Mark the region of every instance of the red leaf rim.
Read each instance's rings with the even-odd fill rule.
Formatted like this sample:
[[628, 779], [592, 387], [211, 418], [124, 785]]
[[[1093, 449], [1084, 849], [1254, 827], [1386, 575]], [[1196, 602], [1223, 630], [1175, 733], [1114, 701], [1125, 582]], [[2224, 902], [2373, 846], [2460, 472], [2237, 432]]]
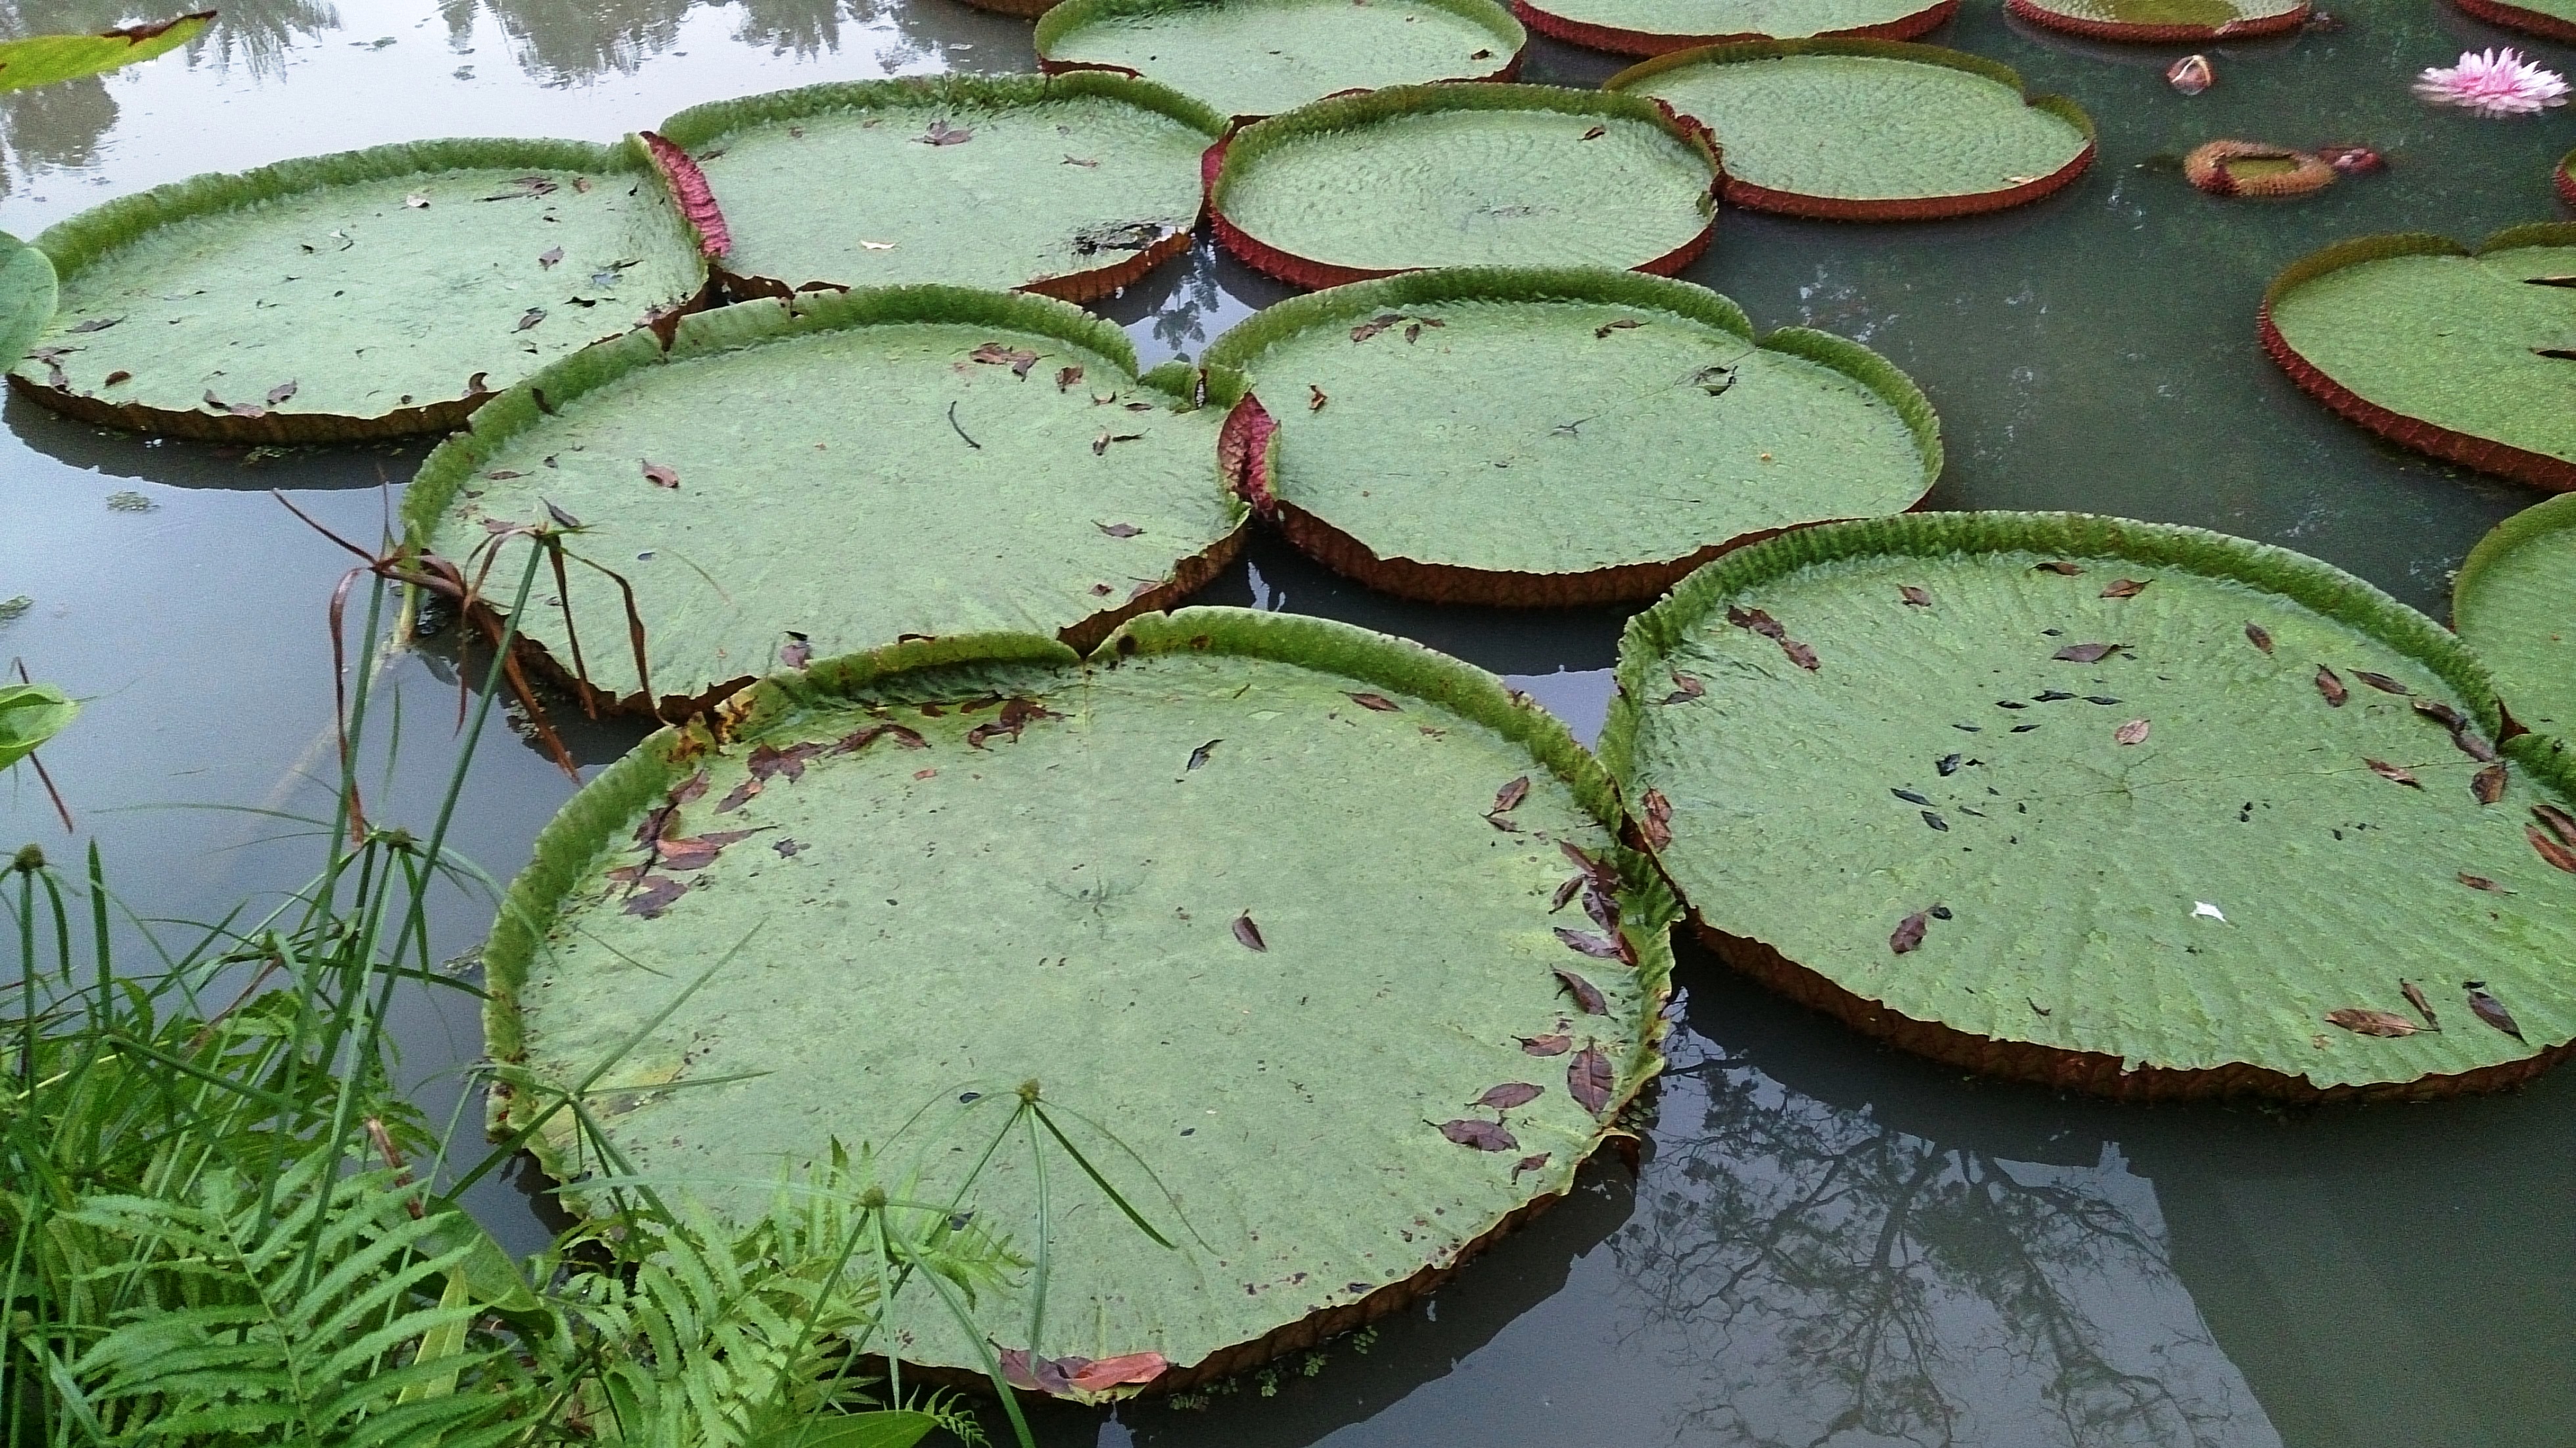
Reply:
[[[1040, 73], [1050, 77], [1086, 71], [1099, 71], [1149, 83], [1166, 84], [1132, 68], [1103, 62], [1061, 61], [1042, 56], [1038, 60]], [[1507, 83], [1518, 79], [1527, 50], [1525, 44], [1522, 49], [1514, 51], [1502, 68], [1488, 74], [1473, 76], [1436, 78], [1440, 81], [1472, 83]], [[1262, 115], [1238, 114], [1230, 117], [1230, 125], [1237, 126], [1268, 118]], [[1331, 94], [1340, 95], [1363, 93], [1368, 88], [1353, 88]], [[1945, 0], [1953, 9], [1960, 0]]]
[[[2226, 138], [2207, 142], [2185, 155], [2182, 172], [2192, 185], [2209, 194], [2222, 197], [2281, 198], [2310, 194], [2335, 182], [2338, 173], [2318, 154], [2257, 142]], [[2287, 173], [2238, 179], [2227, 168], [2230, 162], [2247, 159], [2289, 159], [2295, 166]]]
[[1279, 504], [1271, 483], [1275, 473], [1277, 423], [1255, 396], [1247, 392], [1228, 413], [1219, 433], [1218, 449], [1221, 484], [1263, 517], [1276, 518]]
[[2058, 170], [2025, 184], [1995, 191], [1922, 198], [1852, 199], [1813, 196], [1763, 187], [1728, 176], [1724, 182], [1724, 200], [1750, 210], [1814, 219], [1861, 222], [1921, 221], [1950, 219], [2002, 210], [2034, 202], [2066, 187], [2088, 170], [2096, 155], [2096, 146], [2089, 140], [2081, 152]]
[[702, 254], [710, 260], [722, 257], [731, 251], [732, 242], [722, 211], [701, 169], [683, 148], [650, 130], [639, 133], [650, 157], [698, 239]]
[[[1566, 42], [1614, 54], [1649, 57], [1712, 44], [1775, 38], [1755, 32], [1723, 34], [1685, 35], [1633, 30], [1590, 23], [1539, 8], [1525, 0], [1510, 0], [1510, 9], [1530, 30]], [[1881, 24], [1820, 32], [1813, 38], [1870, 38], [1903, 41], [1918, 37], [1949, 21], [1959, 8], [1960, 0], [1940, 0], [1932, 6]]]
[[2562, 42], [2576, 43], [2576, 23], [2520, 7], [2489, 0], [2453, 0], [2463, 13], [2485, 22]]
[[[2031, 0], [2005, 0], [2005, 13], [2040, 28], [2096, 39], [2125, 43], [2176, 43], [2259, 37], [2292, 31], [2304, 24], [2314, 9], [2311, 0], [2303, 0], [2292, 10], [2279, 15], [2227, 22], [2218, 26], [2142, 23], [2096, 20], [2047, 9]], [[2474, 0], [2459, 0], [2465, 10]]]
[[[1213, 145], [1202, 157], [1203, 211], [1218, 242], [1238, 259], [1269, 276], [1301, 286], [1317, 289], [1379, 279], [1425, 268], [1415, 267], [1368, 269], [1323, 262], [1270, 246], [1237, 227], [1216, 203], [1215, 194], [1232, 142], [1242, 128], [1237, 124]], [[1627, 269], [1654, 275], [1672, 277], [1698, 259], [1711, 244], [1718, 221], [1718, 201], [1726, 182], [1717, 142], [1708, 128], [1693, 118], [1679, 115], [1659, 99], [1640, 97], [1652, 101], [1669, 132], [1701, 153], [1711, 166], [1710, 217], [1696, 234], [1671, 251]]]

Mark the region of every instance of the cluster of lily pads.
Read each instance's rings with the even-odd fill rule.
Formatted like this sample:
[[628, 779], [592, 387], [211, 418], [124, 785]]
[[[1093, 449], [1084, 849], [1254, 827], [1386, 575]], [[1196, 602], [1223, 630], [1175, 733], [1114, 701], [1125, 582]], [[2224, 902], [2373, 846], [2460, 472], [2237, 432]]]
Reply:
[[[895, 1153], [994, 1102], [1043, 1094], [1074, 1158], [1131, 1153], [1157, 1187], [1141, 1204], [1048, 1186], [1045, 1150], [977, 1164], [983, 1209], [1045, 1227], [1057, 1335], [1009, 1348], [1031, 1383], [1077, 1393], [1179, 1388], [1358, 1324], [1421, 1292], [1569, 1186], [1656, 1072], [1677, 919], [1780, 990], [1939, 1060], [2116, 1096], [2432, 1096], [2522, 1081], [2576, 1047], [2575, 669], [2576, 516], [2553, 504], [2506, 525], [2461, 575], [2458, 636], [2324, 563], [2205, 532], [2073, 515], [1914, 513], [1942, 469], [1938, 419], [1912, 381], [1862, 345], [1801, 327], [1760, 334], [1731, 301], [1668, 276], [1707, 247], [1720, 203], [1852, 221], [1965, 215], [2038, 200], [2091, 163], [2091, 122], [1987, 59], [1901, 41], [1947, 13], [1851, 0], [1788, 36], [1765, 4], [1492, 6], [1483, 0], [1070, 0], [1039, 23], [1046, 75], [820, 86], [694, 108], [620, 144], [451, 140], [327, 157], [161, 188], [68, 221], [7, 261], [23, 392], [79, 418], [190, 437], [319, 442], [451, 428], [406, 495], [407, 550], [480, 580], [554, 569], [519, 605], [473, 584], [468, 603], [583, 699], [667, 726], [583, 788], [542, 835], [486, 946], [498, 1125], [616, 1054], [589, 1122], [635, 1173], [699, 1183], [756, 1183], [849, 1137]], [[2527, 227], [2473, 255], [2426, 237], [2360, 242], [2300, 264], [2265, 304], [2265, 345], [2338, 410], [2429, 451], [2555, 487], [2576, 481], [2564, 347], [2576, 237]], [[1631, 621], [1598, 755], [1498, 679], [1404, 641], [1310, 618], [1180, 607], [1259, 524], [1368, 584], [1415, 598], [1518, 606], [1661, 600]], [[1318, 290], [1252, 316], [1190, 362], [1143, 370], [1119, 329], [1078, 308], [1186, 249], [1201, 219], [1248, 264]], [[1650, 58], [1596, 92], [1514, 84], [1523, 23]], [[2045, 24], [2244, 34], [2306, 11], [2213, 4], [2049, 8]], [[987, 1348], [928, 1315], [902, 1325], [908, 1360], [971, 1368]], [[558, 1133], [540, 1155], [576, 1191], [590, 1164]], [[1122, 1229], [1141, 1208], [1177, 1247]]]

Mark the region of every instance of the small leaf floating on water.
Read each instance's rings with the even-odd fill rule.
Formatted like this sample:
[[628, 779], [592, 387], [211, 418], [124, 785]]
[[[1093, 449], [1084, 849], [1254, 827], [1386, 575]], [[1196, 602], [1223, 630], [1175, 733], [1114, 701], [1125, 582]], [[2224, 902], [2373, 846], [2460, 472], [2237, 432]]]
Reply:
[[1110, 538], [1123, 539], [1137, 536], [1144, 531], [1136, 525], [1123, 522], [1112, 524], [1095, 522], [1095, 527]]
[[962, 144], [971, 140], [974, 133], [972, 129], [951, 128], [944, 119], [933, 119], [923, 135], [912, 138], [916, 142], [927, 144], [935, 147]]
[[1595, 333], [1596, 340], [1606, 339], [1615, 331], [1636, 329], [1646, 325], [1643, 321], [1631, 318], [1615, 319], [1596, 328]]
[[2576, 818], [2557, 806], [2543, 803], [2532, 806], [2530, 812], [2545, 825], [2566, 845], [2576, 849]]
[[2125, 599], [2135, 597], [2145, 589], [2154, 580], [2141, 580], [2122, 578], [2105, 587], [2098, 596], [2105, 599]]
[[2056, 660], [2090, 664], [2126, 650], [2129, 646], [2118, 643], [2084, 643], [2061, 648], [2051, 656]]
[[1919, 911], [1904, 917], [1889, 938], [1889, 945], [1892, 952], [1899, 955], [1910, 953], [1919, 948], [1925, 937], [1928, 927], [1929, 918], [1927, 913]]
[[689, 883], [668, 876], [648, 875], [643, 877], [639, 887], [626, 896], [623, 906], [624, 913], [650, 920], [659, 918], [677, 899], [691, 888]]
[[2470, 781], [2473, 795], [2481, 805], [2491, 805], [2500, 801], [2505, 792], [2508, 781], [2507, 767], [2499, 762], [2476, 772]]
[[2412, 1006], [2423, 1018], [2428, 1028], [2438, 1030], [2438, 1019], [2423, 990], [2414, 981], [2401, 979], [2401, 991]]
[[1185, 765], [1185, 772], [1199, 769], [1209, 762], [1214, 747], [1224, 741], [1220, 738], [1207, 741], [1192, 751]]
[[1060, 392], [1065, 392], [1083, 380], [1084, 370], [1080, 365], [1061, 367], [1056, 374], [1056, 384]]
[[2415, 774], [2409, 770], [2380, 760], [2365, 757], [2363, 762], [2375, 774], [2394, 783], [2421, 790], [2423, 786]]
[[1567, 1073], [1567, 1091], [1587, 1112], [1597, 1115], [1610, 1101], [1615, 1079], [1609, 1060], [1598, 1048], [1587, 1047], [1569, 1062]]
[[1258, 952], [1266, 952], [1266, 942], [1261, 932], [1247, 911], [1237, 916], [1231, 923], [1231, 929], [1234, 936], [1245, 948]]
[[674, 468], [647, 460], [641, 460], [641, 475], [654, 486], [675, 491], [681, 486], [679, 476]]
[[1525, 1172], [1535, 1172], [1543, 1169], [1550, 1159], [1552, 1153], [1542, 1152], [1521, 1158], [1514, 1166], [1510, 1177], [1516, 1180], [1517, 1176]]
[[1572, 1039], [1570, 1034], [1556, 1033], [1530, 1037], [1519, 1038], [1523, 1053], [1537, 1057], [1547, 1057], [1564, 1054], [1571, 1049]]
[[1346, 696], [1367, 709], [1378, 712], [1400, 712], [1400, 706], [1381, 695], [1371, 692], [1349, 692]]
[[1530, 778], [1524, 774], [1509, 781], [1497, 792], [1491, 812], [1498, 814], [1512, 812], [1527, 796], [1530, 789]]
[[1489, 1089], [1470, 1105], [1486, 1107], [1498, 1111], [1513, 1109], [1525, 1104], [1542, 1094], [1543, 1088], [1535, 1083], [1511, 1082], [1497, 1085]]
[[2470, 1010], [2483, 1022], [2519, 1041], [2526, 1040], [2513, 1017], [2500, 1001], [2486, 991], [2484, 981], [2463, 981]]
[[2411, 1036], [2425, 1029], [2394, 1013], [2363, 1007], [2341, 1007], [2326, 1013], [2324, 1019], [2329, 1023], [2356, 1034], [2380, 1038], [2393, 1038]]
[[281, 405], [295, 396], [298, 390], [298, 383], [294, 380], [290, 380], [270, 390], [266, 396], [266, 406], [273, 408]]
[[2264, 654], [2269, 655], [2273, 653], [2274, 647], [2272, 638], [2268, 631], [2258, 624], [2248, 621], [2244, 627], [2245, 635], [2249, 642]]
[[2034, 566], [2034, 571], [2046, 571], [2069, 577], [2081, 575], [2085, 570], [2072, 562], [2061, 560], [2054, 560], [2040, 563]]
[[2547, 863], [2564, 872], [2576, 875], [2576, 853], [2536, 827], [2526, 826], [2526, 837]]
[[1572, 995], [1579, 1009], [1586, 1014], [1604, 1016], [1609, 1014], [1606, 999], [1597, 987], [1583, 976], [1565, 967], [1553, 967], [1553, 972]]
[[2121, 724], [2114, 732], [2115, 743], [2123, 746], [2136, 745], [2144, 742], [2149, 736], [2151, 725], [2147, 719], [2134, 719]]
[[2329, 667], [2320, 666], [2315, 677], [2315, 685], [2320, 693], [2332, 707], [2341, 708], [2349, 698], [2349, 690]]
[[1902, 602], [1906, 605], [1927, 608], [1932, 607], [1932, 600], [1928, 591], [1918, 586], [1908, 585], [1900, 585], [1899, 591]]
[[1516, 1150], [1520, 1143], [1500, 1124], [1479, 1119], [1456, 1119], [1439, 1125], [1438, 1129], [1450, 1142], [1488, 1152]]
[[2459, 873], [2457, 877], [2460, 883], [2473, 889], [2497, 893], [2509, 893], [2494, 880], [2464, 871]]
[[1554, 933], [1561, 943], [1576, 951], [1589, 957], [1608, 960], [1627, 960], [1628, 949], [1623, 939], [1577, 931], [1563, 927], [1554, 927]]
[[1676, 691], [1658, 702], [1667, 706], [1703, 697], [1705, 693], [1704, 683], [1698, 677], [1676, 671], [1667, 671], [1676, 687]]
[[1353, 343], [1362, 343], [1405, 320], [1399, 314], [1385, 313], [1352, 328], [1349, 334]]
[[2166, 70], [2166, 78], [2173, 89], [2186, 96], [2195, 96], [2207, 90], [2215, 82], [2214, 70], [2205, 56], [2193, 54], [2176, 61]]

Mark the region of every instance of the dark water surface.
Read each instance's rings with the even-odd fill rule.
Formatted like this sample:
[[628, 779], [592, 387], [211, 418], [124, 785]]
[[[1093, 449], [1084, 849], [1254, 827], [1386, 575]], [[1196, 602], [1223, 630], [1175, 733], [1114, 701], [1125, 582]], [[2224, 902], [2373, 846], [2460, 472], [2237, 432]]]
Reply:
[[[1682, 1015], [1642, 1175], [1596, 1168], [1585, 1190], [1377, 1336], [1192, 1408], [1050, 1416], [1049, 1442], [1262, 1445], [1658, 1443], [1888, 1445], [2562, 1445], [2576, 1440], [2576, 1075], [2498, 1099], [2364, 1110], [2124, 1109], [1959, 1079], [1774, 1001], [1686, 948]], [[1737, 298], [1763, 327], [1801, 322], [1863, 339], [1913, 374], [1939, 408], [1950, 455], [1938, 506], [2076, 508], [2208, 526], [2313, 552], [2441, 614], [2451, 571], [2485, 529], [2538, 496], [2382, 448], [2298, 394], [2259, 355], [2251, 324], [2266, 278], [2313, 247], [2373, 230], [2438, 229], [2462, 238], [2557, 214], [2547, 168], [2576, 138], [2569, 113], [2498, 123], [2425, 110], [2405, 92], [2412, 71], [2505, 37], [2428, 0], [2367, 0], [2338, 33], [2212, 49], [2220, 84], [2185, 100], [2160, 79], [2177, 49], [2120, 49], [2034, 36], [1974, 0], [1938, 39], [2002, 59], [2088, 107], [2103, 129], [2100, 164], [2061, 197], [2000, 217], [1934, 226], [1854, 228], [1728, 214], [1712, 254], [1687, 275]], [[323, 605], [345, 559], [264, 493], [279, 488], [329, 526], [372, 540], [421, 447], [272, 455], [100, 434], [12, 399], [0, 435], [0, 598], [32, 597], [0, 648], [94, 702], [45, 757], [137, 910], [188, 919], [295, 886], [319, 853], [280, 819], [173, 805], [327, 811], [332, 684]], [[1029, 27], [940, 0], [446, 0], [233, 0], [208, 42], [131, 74], [0, 99], [0, 226], [24, 236], [103, 199], [189, 174], [380, 142], [459, 134], [615, 135], [707, 99], [825, 79], [1030, 66]], [[1327, 614], [1412, 636], [1509, 675], [1590, 732], [1601, 718], [1620, 616], [1439, 610], [1378, 598], [1260, 540], [1204, 599]], [[2214, 203], [2185, 186], [2172, 158], [2214, 136], [2377, 145], [2393, 169], [2286, 206]], [[1106, 306], [1151, 360], [1199, 351], [1222, 328], [1284, 293], [1202, 248]], [[454, 838], [495, 877], [508, 877], [571, 785], [495, 715]], [[423, 817], [452, 758], [452, 662], [414, 653], [378, 674], [379, 718], [400, 716], [399, 763], [368, 774], [378, 819]], [[406, 1059], [443, 1111], [480, 1042], [471, 1010], [451, 998], [411, 1006]], [[25, 773], [0, 791], [0, 837], [73, 850]], [[107, 8], [19, 0], [0, 8], [6, 33], [89, 28], [142, 17]], [[1539, 43], [1532, 78], [1589, 85], [1617, 68], [1608, 58]], [[543, 1240], [526, 1200], [496, 1181], [475, 1205], [518, 1246]], [[461, 896], [440, 922], [444, 950], [470, 946], [489, 916]], [[592, 729], [575, 743], [594, 768], [635, 736]]]

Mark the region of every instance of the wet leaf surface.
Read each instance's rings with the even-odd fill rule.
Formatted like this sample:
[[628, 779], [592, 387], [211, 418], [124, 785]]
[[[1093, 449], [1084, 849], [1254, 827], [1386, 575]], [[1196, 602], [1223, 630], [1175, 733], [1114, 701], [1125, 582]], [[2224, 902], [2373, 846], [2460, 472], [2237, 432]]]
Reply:
[[1597, 987], [1582, 975], [1562, 966], [1553, 968], [1553, 972], [1572, 996], [1579, 1010], [1586, 1014], [1604, 1016], [1609, 1014], [1606, 999]]
[[1596, 1115], [1609, 1104], [1614, 1086], [1614, 1074], [1608, 1058], [1597, 1048], [1587, 1047], [1570, 1060], [1567, 1071], [1567, 1090], [1576, 1102]]
[[2391, 1012], [2361, 1007], [2341, 1007], [2326, 1013], [2324, 1019], [2329, 1023], [2356, 1034], [2373, 1037], [2392, 1038], [2410, 1036], [2426, 1028]]
[[1536, 1084], [1521, 1082], [1509, 1082], [1491, 1087], [1469, 1105], [1486, 1107], [1498, 1111], [1510, 1110], [1525, 1104], [1539, 1096], [1544, 1088]]
[[1246, 948], [1258, 952], [1266, 952], [1266, 941], [1258, 927], [1246, 911], [1238, 915], [1231, 923], [1231, 931], [1237, 941]]
[[1499, 1123], [1476, 1119], [1461, 1118], [1442, 1123], [1438, 1128], [1447, 1139], [1456, 1144], [1487, 1152], [1515, 1151], [1520, 1143]]

